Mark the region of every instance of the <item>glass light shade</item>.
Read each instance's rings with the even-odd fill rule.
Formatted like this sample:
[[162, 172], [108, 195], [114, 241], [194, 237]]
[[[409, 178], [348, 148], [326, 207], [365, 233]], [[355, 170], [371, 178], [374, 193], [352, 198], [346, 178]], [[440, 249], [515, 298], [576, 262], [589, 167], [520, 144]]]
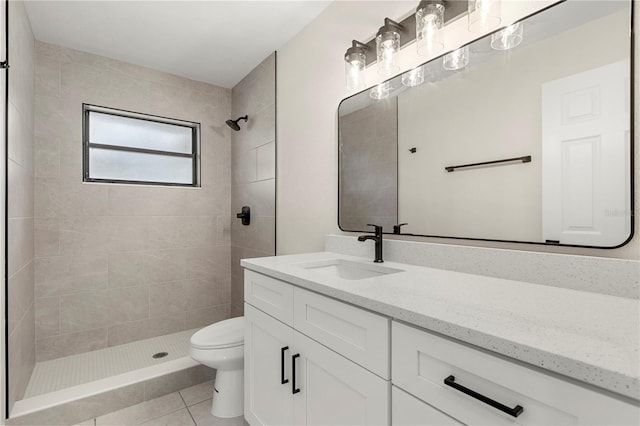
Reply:
[[508, 50], [516, 47], [522, 42], [523, 38], [523, 25], [520, 23], [516, 23], [509, 26], [502, 30], [492, 34], [491, 39], [491, 47], [495, 50]]
[[480, 33], [496, 27], [501, 21], [501, 10], [500, 0], [468, 0], [468, 28], [470, 32]]
[[417, 54], [425, 56], [431, 56], [441, 51], [444, 47], [443, 37], [444, 17], [444, 5], [436, 2], [431, 4], [427, 4], [417, 10], [415, 15], [416, 19], [416, 32]]
[[414, 69], [407, 72], [402, 75], [402, 85], [410, 87], [417, 86], [423, 83], [425, 78], [424, 74], [424, 70], [423, 66], [420, 66]]
[[371, 89], [370, 93], [369, 93], [371, 98], [374, 99], [378, 100], [387, 98], [389, 95], [391, 90], [390, 85], [388, 82], [383, 82]]
[[400, 35], [397, 31], [392, 30], [380, 33], [376, 36], [377, 66], [378, 74], [385, 76], [395, 75], [399, 70], [398, 58], [397, 58], [400, 47]]
[[469, 49], [467, 45], [444, 56], [443, 61], [443, 68], [446, 70], [459, 70], [465, 68], [469, 63]]
[[349, 90], [357, 90], [365, 88], [364, 72], [366, 61], [366, 56], [362, 51], [345, 55], [345, 71], [346, 85]]

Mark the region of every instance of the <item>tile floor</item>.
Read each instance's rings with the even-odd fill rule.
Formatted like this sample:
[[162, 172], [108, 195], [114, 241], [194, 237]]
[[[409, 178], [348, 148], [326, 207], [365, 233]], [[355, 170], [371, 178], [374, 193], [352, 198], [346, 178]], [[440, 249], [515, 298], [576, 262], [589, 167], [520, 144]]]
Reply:
[[192, 387], [151, 400], [86, 421], [80, 423], [75, 426], [125, 426], [136, 425], [159, 426], [243, 426], [247, 425], [242, 416], [230, 419], [224, 419], [215, 417], [210, 414], [211, 400], [213, 389], [213, 380]]

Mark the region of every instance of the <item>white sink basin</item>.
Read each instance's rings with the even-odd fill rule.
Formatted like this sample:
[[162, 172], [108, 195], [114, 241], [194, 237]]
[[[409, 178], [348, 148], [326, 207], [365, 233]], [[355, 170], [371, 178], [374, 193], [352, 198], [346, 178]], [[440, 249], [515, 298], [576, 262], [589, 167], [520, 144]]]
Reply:
[[319, 261], [299, 264], [303, 269], [316, 272], [323, 275], [336, 277], [349, 280], [358, 280], [381, 276], [395, 273], [404, 272], [403, 270], [388, 267], [373, 263], [369, 264], [339, 259], [330, 259]]

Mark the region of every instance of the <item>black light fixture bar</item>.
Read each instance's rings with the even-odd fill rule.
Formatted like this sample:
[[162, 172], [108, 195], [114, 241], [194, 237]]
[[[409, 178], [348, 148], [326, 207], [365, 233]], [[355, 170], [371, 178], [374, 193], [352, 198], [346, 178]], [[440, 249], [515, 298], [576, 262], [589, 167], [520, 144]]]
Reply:
[[448, 172], [453, 172], [457, 169], [477, 167], [486, 166], [490, 166], [504, 163], [513, 162], [527, 163], [531, 162], [532, 156], [525, 156], [506, 159], [491, 161], [476, 163], [453, 166], [448, 166], [444, 168]]
[[[468, 4], [467, 0], [445, 0], [444, 3], [445, 8], [444, 17], [445, 25], [467, 13], [468, 8]], [[415, 13], [400, 21], [399, 23], [402, 28], [398, 28], [398, 32], [400, 33], [400, 48], [415, 41], [416, 37], [416, 28]], [[372, 52], [376, 52], [376, 42], [375, 37], [364, 44], [368, 47], [368, 51]], [[377, 59], [376, 54], [372, 55], [366, 54], [366, 67], [375, 62]], [[384, 18], [386, 23], [388, 18]]]

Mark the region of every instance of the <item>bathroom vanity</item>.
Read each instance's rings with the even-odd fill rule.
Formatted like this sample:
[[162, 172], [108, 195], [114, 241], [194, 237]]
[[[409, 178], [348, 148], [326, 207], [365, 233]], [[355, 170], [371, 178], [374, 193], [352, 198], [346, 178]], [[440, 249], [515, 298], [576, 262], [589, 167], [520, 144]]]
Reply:
[[368, 259], [327, 252], [242, 260], [245, 273], [245, 419], [251, 424], [424, 424], [526, 424], [638, 424], [640, 420], [640, 382], [638, 346], [639, 325], [628, 320], [638, 313], [639, 301], [560, 288], [397, 263], [374, 264]]

